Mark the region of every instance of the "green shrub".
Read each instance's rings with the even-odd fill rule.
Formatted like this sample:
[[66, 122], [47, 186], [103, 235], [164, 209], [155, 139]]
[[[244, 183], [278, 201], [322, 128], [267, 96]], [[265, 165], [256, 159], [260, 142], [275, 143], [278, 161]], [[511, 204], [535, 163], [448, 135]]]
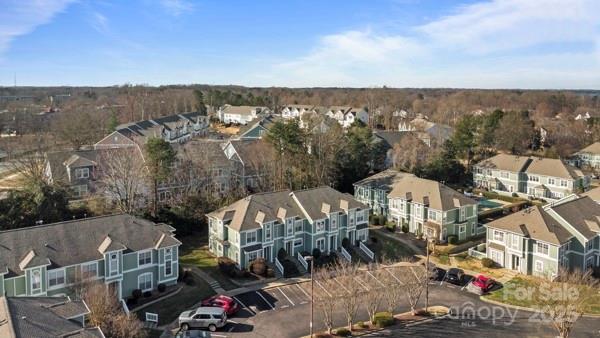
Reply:
[[150, 291], [146, 291], [143, 293], [143, 297], [148, 298], [152, 296], [152, 292]]
[[136, 300], [142, 297], [142, 293], [143, 294], [141, 289], [134, 289], [132, 292], [132, 298]]
[[345, 237], [342, 240], [342, 247], [347, 248], [350, 244], [349, 238]]
[[379, 219], [378, 215], [372, 215], [371, 219], [370, 220], [371, 224], [376, 225], [380, 225], [379, 220]]
[[159, 283], [157, 287], [158, 291], [161, 292], [161, 293], [166, 291], [166, 285], [163, 283]]
[[395, 232], [396, 228], [396, 224], [395, 224], [391, 222], [387, 222], [385, 226], [387, 230], [389, 230], [391, 232]]
[[365, 323], [361, 321], [357, 323], [357, 326], [361, 328], [368, 328], [369, 326]]
[[491, 259], [486, 257], [481, 260], [482, 266], [486, 268], [491, 268], [495, 266], [495, 262]]
[[347, 337], [351, 335], [351, 331], [346, 328], [340, 328], [336, 330], [335, 334], [342, 337]]
[[403, 233], [408, 233], [409, 231], [409, 227], [406, 225], [402, 225], [402, 229], [401, 227]]
[[386, 327], [394, 324], [394, 319], [391, 313], [389, 312], [379, 312], [375, 314], [373, 324], [380, 328]]
[[284, 248], [280, 248], [278, 251], [277, 256], [277, 258], [281, 261], [286, 258], [287, 254], [286, 250]]
[[379, 224], [381, 225], [385, 225], [387, 220], [385, 216], [386, 215], [380, 214], [382, 215], [378, 215], [379, 219]]
[[458, 241], [458, 237], [455, 235], [449, 235], [448, 238], [448, 242], [449, 244], [453, 244], [453, 245], [457, 243]]
[[318, 260], [321, 256], [321, 250], [318, 248], [314, 248], [312, 251], [312, 255], [315, 260]]

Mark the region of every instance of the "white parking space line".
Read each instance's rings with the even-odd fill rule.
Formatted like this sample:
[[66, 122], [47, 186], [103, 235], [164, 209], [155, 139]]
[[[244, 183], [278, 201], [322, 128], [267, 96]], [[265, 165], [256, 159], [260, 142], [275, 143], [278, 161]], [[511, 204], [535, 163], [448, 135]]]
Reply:
[[257, 313], [253, 311], [240, 300], [234, 296], [232, 298], [234, 299], [240, 304], [247, 310], [251, 313], [254, 314], [255, 314]]
[[461, 289], [461, 291], [465, 289], [474, 278], [473, 276], [470, 280], [469, 278], [469, 282], [468, 280], [467, 282]]
[[278, 288], [279, 292], [287, 299], [292, 306], [294, 306], [295, 305], [293, 301], [292, 303], [292, 300], [285, 294], [281, 288]]
[[221, 337], [225, 338], [228, 336], [222, 335], [211, 333], [211, 337]]
[[262, 294], [257, 291], [254, 292], [259, 295], [265, 302], [267, 304], [271, 307], [272, 310], [276, 308], [262, 295]]
[[310, 295], [301, 287], [299, 286], [301, 285], [297, 284], [296, 285], [307, 298], [310, 299]]

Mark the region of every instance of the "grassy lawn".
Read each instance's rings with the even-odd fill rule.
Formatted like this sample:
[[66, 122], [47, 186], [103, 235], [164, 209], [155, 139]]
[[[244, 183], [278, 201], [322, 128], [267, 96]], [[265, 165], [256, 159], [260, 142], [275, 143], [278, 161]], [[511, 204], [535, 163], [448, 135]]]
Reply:
[[[489, 294], [490, 295], [483, 296], [488, 299], [512, 305], [527, 307], [535, 306], [538, 304], [536, 300], [536, 291], [539, 290], [542, 281], [534, 277], [526, 276], [518, 276], [505, 283], [504, 287]], [[595, 314], [600, 314], [600, 294], [596, 294], [596, 296], [590, 297], [587, 301], [586, 313]], [[521, 290], [529, 289], [534, 290], [531, 297], [519, 296], [519, 293], [513, 291], [516, 289]]]
[[[456, 266], [462, 269], [476, 271], [488, 276], [498, 279], [503, 276], [503, 270], [498, 268], [487, 268], [482, 266], [481, 260], [470, 256], [465, 255], [463, 256], [457, 256], [452, 258], [451, 265]], [[442, 264], [448, 264], [447, 262]]]
[[237, 288], [238, 286], [230, 281], [228, 277], [222, 274], [218, 267], [217, 258], [209, 251], [205, 236], [192, 236], [184, 237], [180, 239], [183, 244], [180, 248], [180, 264], [194, 265], [206, 272], [213, 278], [218, 281], [222, 288], [229, 290]]
[[158, 314], [159, 320], [159, 325], [169, 324], [177, 318], [180, 313], [191, 308], [202, 300], [214, 294], [214, 292], [208, 284], [198, 277], [194, 277], [195, 285], [187, 285], [183, 284], [183, 289], [177, 294], [140, 310], [136, 312], [136, 313], [141, 320], [145, 320], [145, 312], [155, 313]]
[[371, 249], [372, 249], [377, 257], [388, 259], [395, 261], [399, 260], [403, 258], [409, 258], [415, 254], [412, 249], [408, 247], [403, 245], [398, 241], [392, 240], [385, 237], [379, 233], [375, 231], [369, 232], [369, 237], [377, 238], [377, 242], [370, 244]]

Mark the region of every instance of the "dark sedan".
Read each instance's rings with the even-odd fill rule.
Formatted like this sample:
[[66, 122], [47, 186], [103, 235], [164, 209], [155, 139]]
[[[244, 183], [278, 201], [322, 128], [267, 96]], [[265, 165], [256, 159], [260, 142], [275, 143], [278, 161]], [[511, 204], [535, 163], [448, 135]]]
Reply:
[[464, 281], [464, 271], [461, 269], [456, 268], [452, 268], [447, 271], [445, 279], [447, 281], [450, 283], [457, 285], [462, 285]]

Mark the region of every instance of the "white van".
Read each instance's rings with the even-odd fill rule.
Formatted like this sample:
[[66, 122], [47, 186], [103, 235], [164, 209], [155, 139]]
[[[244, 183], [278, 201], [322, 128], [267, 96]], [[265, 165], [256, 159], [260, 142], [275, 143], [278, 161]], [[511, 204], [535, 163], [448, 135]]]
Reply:
[[190, 328], [207, 328], [211, 331], [215, 332], [217, 328], [221, 328], [227, 324], [227, 315], [224, 309], [219, 307], [199, 307], [197, 309], [181, 313], [179, 317], [179, 326], [182, 330], [186, 330]]

